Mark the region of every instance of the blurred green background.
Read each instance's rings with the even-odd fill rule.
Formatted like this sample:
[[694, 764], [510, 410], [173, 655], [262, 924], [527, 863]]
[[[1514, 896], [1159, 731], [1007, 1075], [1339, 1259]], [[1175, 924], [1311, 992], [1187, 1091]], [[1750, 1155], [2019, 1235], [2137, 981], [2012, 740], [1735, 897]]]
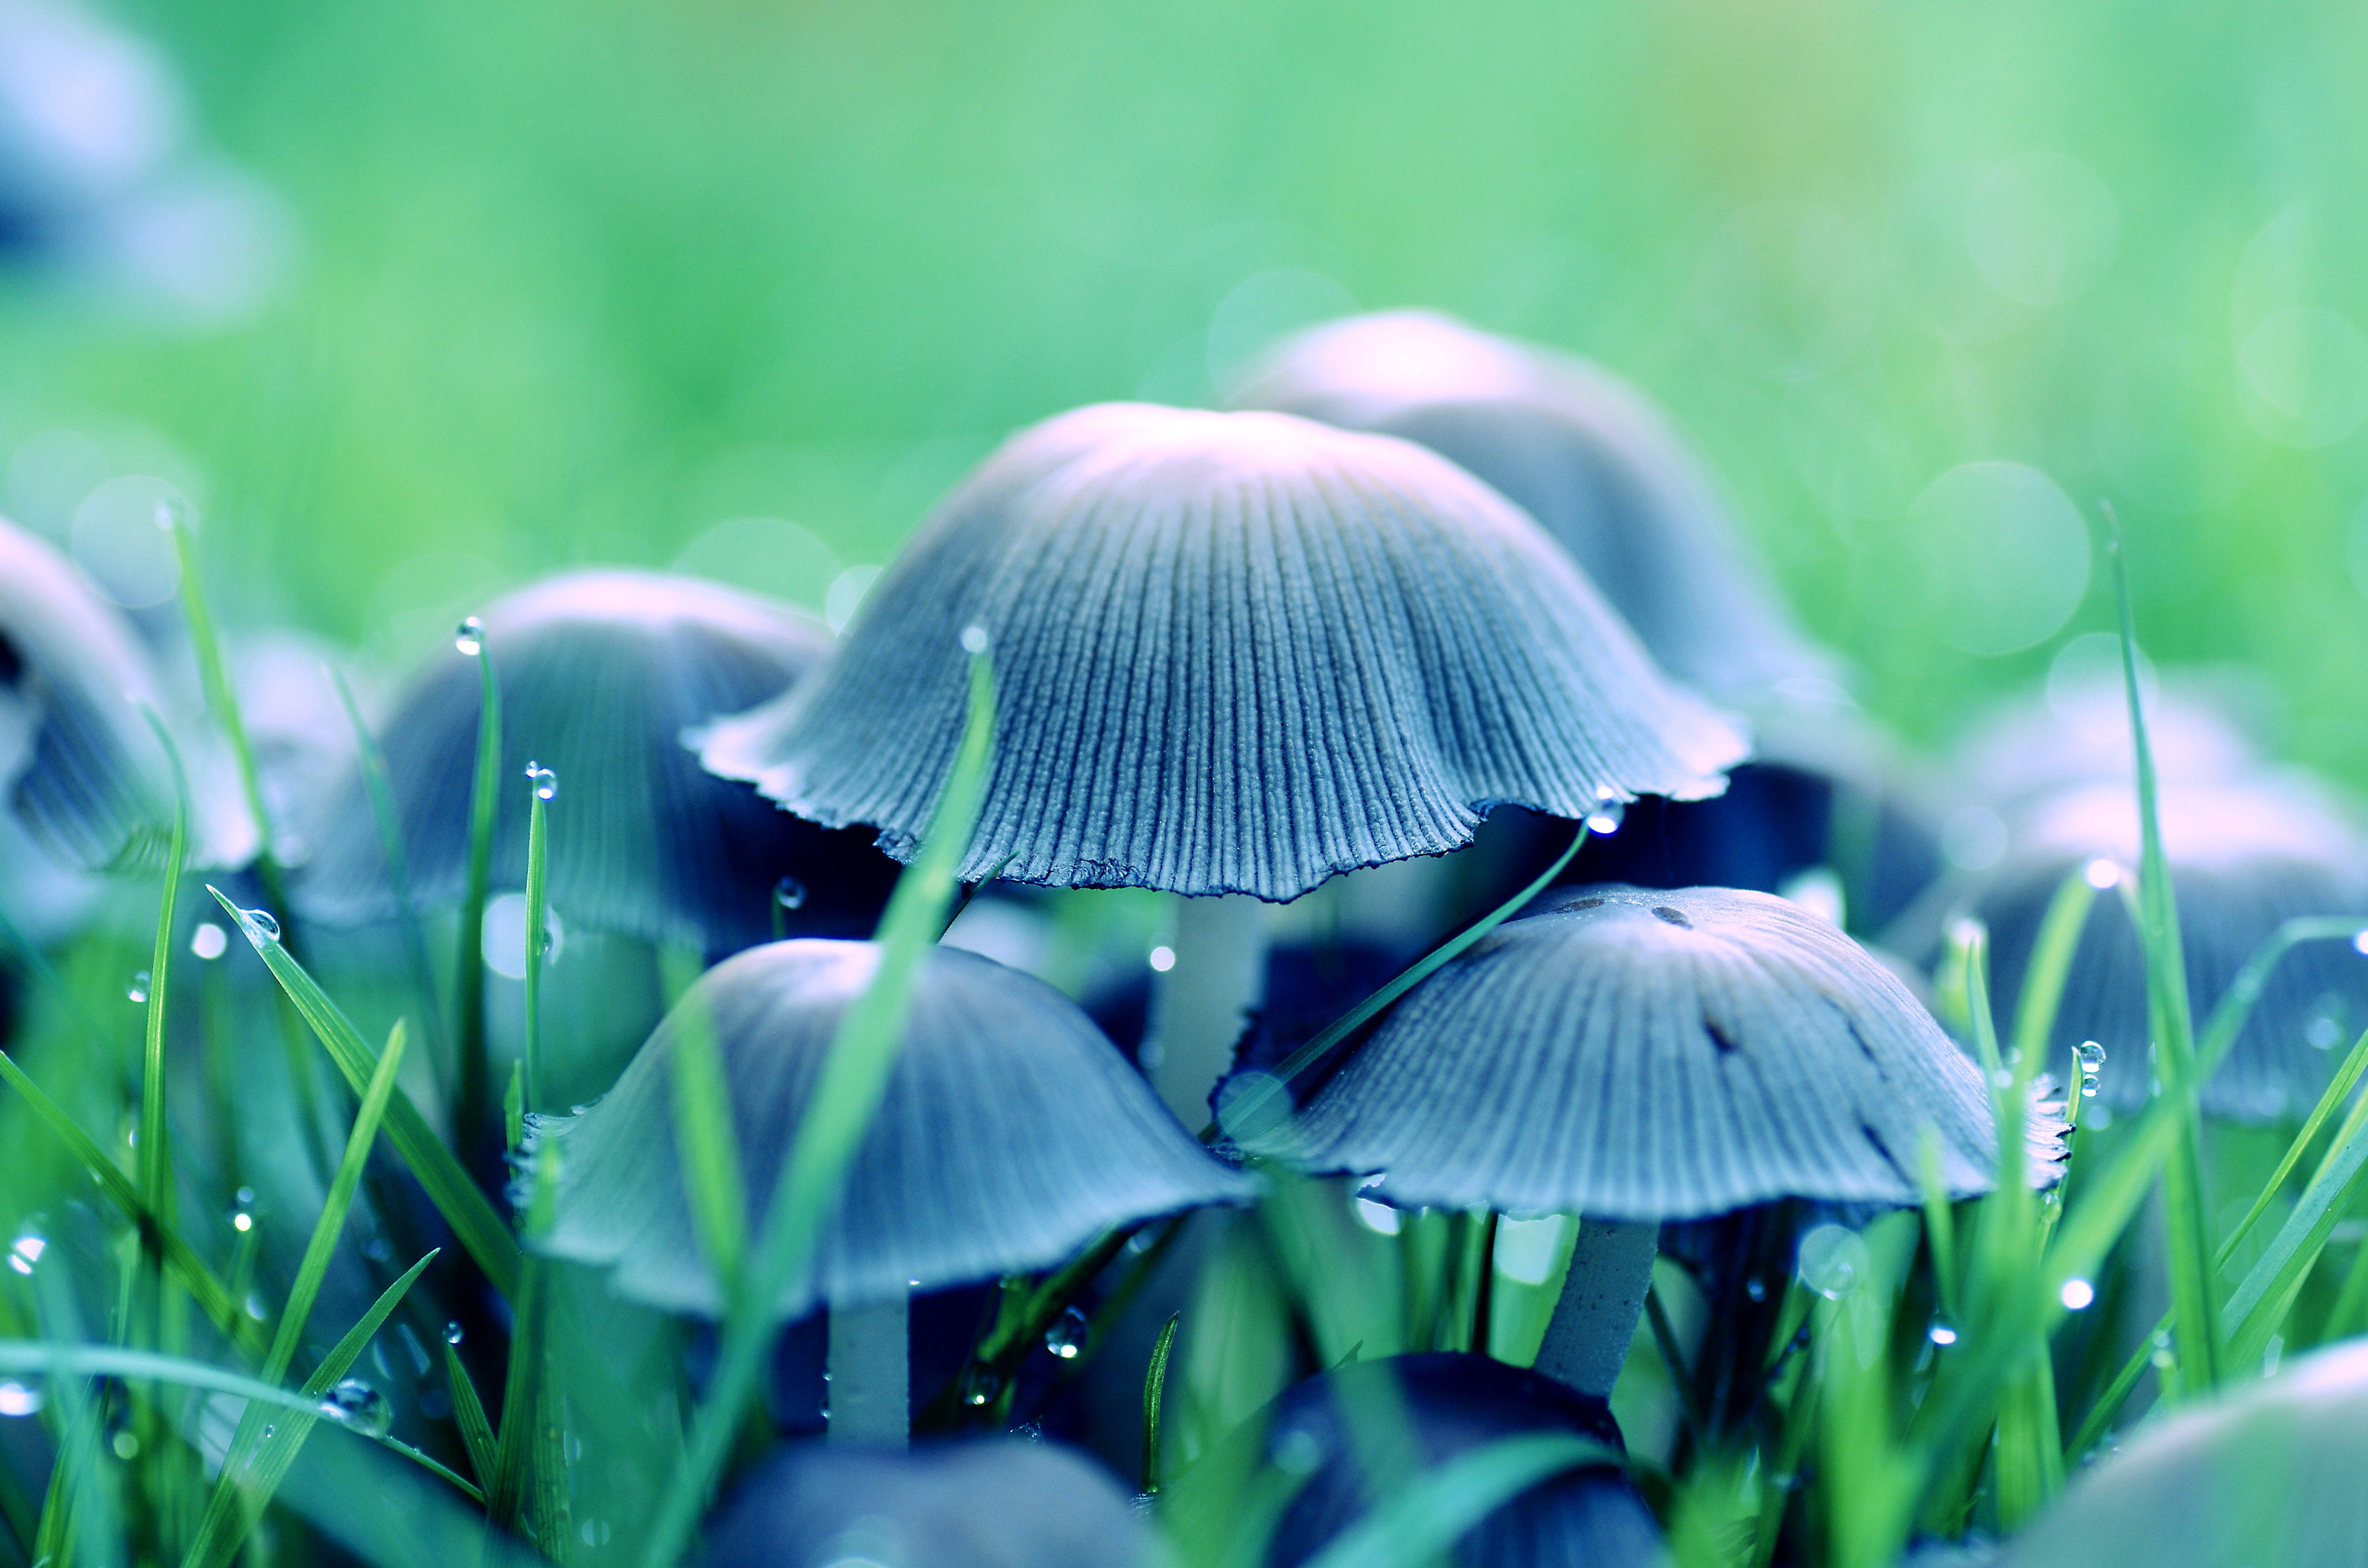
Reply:
[[[2368, 17], [2359, 6], [1712, 0], [1646, 6], [1204, 0], [1187, 6], [575, 0], [213, 0], [107, 12], [154, 44], [188, 95], [193, 157], [226, 159], [277, 194], [271, 282], [253, 303], [195, 321], [37, 275], [0, 282], [0, 448], [11, 514], [62, 533], [88, 482], [159, 472], [197, 495], [230, 619], [282, 619], [390, 652], [467, 597], [570, 562], [734, 562], [815, 604], [839, 570], [883, 559], [948, 483], [1010, 427], [1084, 401], [1133, 396], [1196, 403], [1271, 333], [1343, 310], [1421, 303], [1599, 358], [1658, 396], [1704, 453], [1813, 631], [1855, 660], [1867, 705], [1919, 738], [1945, 737], [1987, 690], [2034, 678], [2066, 638], [2110, 623], [2102, 570], [2051, 636], [2004, 654], [1952, 631], [1947, 599], [1973, 577], [1996, 599], [2072, 595], [2026, 528], [1918, 498], [1945, 471], [1977, 459], [2032, 464], [2089, 516], [2110, 495], [2127, 523], [2144, 637], [2159, 661], [2243, 662], [2268, 676], [2286, 754], [2368, 781], [2363, 580], [2368, 580], [2368, 277], [2361, 270]], [[751, 517], [798, 523], [828, 554], [761, 527], [700, 540], [714, 524]]]

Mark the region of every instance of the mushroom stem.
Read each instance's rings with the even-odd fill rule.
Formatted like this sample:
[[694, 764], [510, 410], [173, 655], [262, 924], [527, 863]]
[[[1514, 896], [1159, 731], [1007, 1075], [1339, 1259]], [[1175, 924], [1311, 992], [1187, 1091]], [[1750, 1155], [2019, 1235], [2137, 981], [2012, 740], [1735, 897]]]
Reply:
[[1188, 897], [1178, 900], [1174, 915], [1170, 967], [1157, 975], [1142, 1061], [1156, 1091], [1185, 1125], [1195, 1128], [1209, 1119], [1209, 1093], [1227, 1068], [1249, 1011], [1263, 1001], [1267, 947], [1265, 905], [1253, 896], [1232, 894], [1216, 897]]
[[1641, 1312], [1657, 1248], [1659, 1223], [1582, 1219], [1564, 1287], [1533, 1365], [1535, 1370], [1586, 1394], [1607, 1398], [1615, 1384]]
[[890, 1301], [855, 1306], [834, 1305], [828, 1310], [826, 1365], [829, 1378], [829, 1440], [833, 1443], [905, 1448], [909, 1438], [909, 1297], [900, 1296]]

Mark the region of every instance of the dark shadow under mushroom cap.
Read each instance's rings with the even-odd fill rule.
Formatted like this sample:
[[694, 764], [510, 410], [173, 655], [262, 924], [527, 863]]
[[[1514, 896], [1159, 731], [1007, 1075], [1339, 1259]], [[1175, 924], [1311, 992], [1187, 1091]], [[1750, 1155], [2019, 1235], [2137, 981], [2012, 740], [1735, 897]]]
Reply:
[[1904, 1206], [1920, 1201], [1919, 1144], [1932, 1140], [1942, 1181], [1953, 1194], [1985, 1190], [1996, 1164], [1989, 1098], [1976, 1071], [1896, 977], [1830, 923], [1781, 898], [1724, 889], [1653, 891], [1609, 885], [1573, 893], [1500, 928], [1410, 993], [1308, 1107], [1292, 1156], [1315, 1171], [1386, 1172], [1373, 1194], [1400, 1206], [1483, 1207], [1513, 1213], [1576, 1212], [1632, 1221], [1697, 1218], [1785, 1197]]
[[1509, 801], [1575, 818], [1605, 797], [1713, 795], [1746, 745], [1732, 723], [1666, 680], [1595, 591], [1517, 507], [1419, 447], [1271, 414], [1226, 415], [1114, 403], [1077, 410], [1018, 435], [950, 497], [873, 591], [837, 659], [780, 703], [709, 730], [705, 761], [817, 822], [877, 825], [890, 853], [909, 856], [950, 767], [965, 713], [964, 627], [991, 634], [1001, 698], [995, 769], [964, 874], [1056, 885], [1139, 885], [1199, 895], [1233, 891], [1287, 900], [1338, 871], [1459, 847], [1489, 807]]
[[800, 1445], [766, 1462], [726, 1503], [709, 1534], [709, 1568], [850, 1568], [857, 1563], [911, 1568], [1154, 1568], [1164, 1561], [1151, 1531], [1107, 1475], [1076, 1454], [1049, 1444], [1013, 1437], [900, 1450]]
[[[1224, 1444], [1258, 1446], [1258, 1454], [1218, 1451], [1195, 1467], [1213, 1477], [1256, 1476], [1233, 1495], [1215, 1495], [1189, 1471], [1172, 1488], [1181, 1529], [1194, 1536], [1220, 1528], [1241, 1494], [1257, 1495], [1260, 1481], [1296, 1487], [1260, 1559], [1267, 1568], [1293, 1568], [1311, 1561], [1367, 1514], [1372, 1491], [1362, 1457], [1393, 1442], [1376, 1411], [1402, 1411], [1417, 1474], [1505, 1437], [1567, 1433], [1621, 1451], [1622, 1439], [1605, 1403], [1527, 1370], [1471, 1353], [1429, 1353], [1357, 1363], [1294, 1385]], [[1600, 1466], [1566, 1472], [1530, 1488], [1477, 1524], [1454, 1544], [1450, 1560], [1460, 1568], [1645, 1568], [1660, 1561], [1661, 1533], [1642, 1498], [1616, 1469]]]
[[[1211, 1204], [1247, 1201], [1253, 1184], [1201, 1150], [1074, 1004], [1038, 980], [962, 949], [935, 947], [916, 973], [902, 1049], [812, 1265], [788, 1282], [779, 1308], [786, 1319], [823, 1303], [859, 1304], [1003, 1275], [1058, 1263], [1106, 1227]], [[812, 939], [767, 944], [709, 971], [661, 1025], [602, 1101], [552, 1128], [564, 1142], [563, 1184], [550, 1252], [612, 1268], [619, 1290], [667, 1310], [714, 1315], [722, 1303], [690, 1225], [675, 1136], [671, 1052], [687, 1018], [705, 1009], [720, 1051], [751, 1203], [750, 1234], [756, 1233], [840, 1019], [877, 971], [875, 945]]]
[[1765, 567], [1738, 536], [1704, 472], [1663, 415], [1633, 387], [1584, 360], [1475, 331], [1444, 315], [1408, 310], [1361, 316], [1316, 327], [1283, 343], [1231, 397], [1235, 406], [1272, 409], [1412, 440], [1443, 455], [1525, 508], [1577, 562], [1664, 668], [1679, 678], [1731, 698], [1793, 676], [1830, 674], [1835, 663], [1798, 633]]
[[2276, 1378], [2247, 1383], [2217, 1399], [2184, 1406], [2127, 1437], [2127, 1445], [2078, 1475], [2056, 1506], [2039, 1516], [1994, 1559], [2003, 1568], [2085, 1568], [2112, 1562], [2157, 1568], [2239, 1568], [2273, 1563], [2280, 1568], [2350, 1568], [2368, 1560], [2368, 1489], [2360, 1480], [2368, 1464], [2368, 1342], [2353, 1340], [2291, 1362]]
[[[2199, 1032], [2240, 968], [2285, 920], [2298, 916], [2356, 916], [2368, 928], [2368, 843], [2322, 796], [2299, 780], [2259, 778], [2238, 784], [2165, 789], [2157, 808], [2180, 915], [2188, 990]], [[2368, 960], [2345, 941], [2317, 939], [2289, 951], [2274, 971], [2225, 1063], [2202, 1094], [2211, 1113], [2260, 1123], [2301, 1116], [2314, 1104], [2349, 1046], [2368, 1025]], [[2102, 784], [2061, 794], [2035, 809], [2016, 827], [2020, 843], [1975, 908], [1992, 936], [1992, 993], [2003, 1029], [2010, 1028], [2044, 912], [2064, 879], [2100, 856], [2129, 869], [2138, 863], [2138, 821], [2133, 790]], [[2073, 1046], [2092, 1039], [2106, 1048], [2100, 1096], [2117, 1108], [2132, 1108], [2149, 1098], [2151, 1072], [2143, 949], [2119, 895], [2099, 895], [2076, 951], [2050, 1046], [2060, 1074]]]
[[149, 660], [119, 613], [102, 601], [74, 568], [46, 541], [0, 518], [0, 784], [8, 808], [43, 846], [74, 866], [97, 869], [157, 849], [173, 811], [164, 756], [134, 703], [155, 700], [155, 680]]
[[[860, 835], [833, 834], [785, 815], [746, 787], [709, 775], [681, 740], [684, 728], [777, 695], [827, 656], [828, 633], [791, 612], [712, 584], [652, 574], [597, 570], [552, 578], [498, 602], [484, 617], [502, 694], [503, 753], [493, 886], [524, 885], [528, 809], [523, 771], [530, 760], [556, 772], [559, 791], [549, 814], [551, 903], [565, 920], [653, 940], [685, 940], [717, 954], [768, 938], [776, 883], [788, 874], [806, 890], [803, 905], [788, 915], [791, 932], [848, 936], [870, 931], [894, 871]], [[477, 662], [448, 650], [413, 679], [381, 730], [416, 899], [427, 905], [458, 902], [464, 891], [481, 681]], [[345, 922], [391, 915], [393, 904], [378, 834], [359, 776], [347, 774], [302, 885], [302, 901], [320, 917]]]

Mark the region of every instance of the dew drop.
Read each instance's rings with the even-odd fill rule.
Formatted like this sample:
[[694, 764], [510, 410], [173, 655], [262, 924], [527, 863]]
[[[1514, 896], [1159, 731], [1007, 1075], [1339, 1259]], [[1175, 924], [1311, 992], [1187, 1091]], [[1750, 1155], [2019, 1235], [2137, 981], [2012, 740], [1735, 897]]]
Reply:
[[234, 1202], [241, 1208], [252, 1209], [257, 1199], [257, 1194], [252, 1187], [241, 1186], [233, 1194]]
[[554, 800], [559, 788], [556, 772], [530, 760], [524, 771], [524, 776], [533, 783], [535, 795], [540, 801], [548, 801]]
[[222, 926], [211, 922], [205, 922], [199, 925], [193, 932], [190, 947], [193, 954], [200, 960], [210, 961], [220, 959], [227, 949], [227, 934]]
[[1614, 791], [1608, 786], [1597, 790], [1597, 802], [1586, 817], [1585, 825], [1588, 831], [1600, 835], [1609, 835], [1616, 833], [1623, 824], [1627, 806], [1625, 802], [1616, 798]]
[[1755, 1302], [1764, 1301], [1768, 1294], [1767, 1283], [1760, 1277], [1754, 1276], [1747, 1279], [1745, 1287], [1746, 1293], [1749, 1300]]
[[233, 1212], [230, 1218], [230, 1223], [234, 1231], [244, 1233], [253, 1230], [255, 1221], [252, 1214], [245, 1210], [239, 1210]]
[[257, 908], [239, 911], [239, 917], [251, 939], [278, 943], [281, 936], [281, 927], [276, 916], [268, 910]]
[[148, 1001], [152, 977], [149, 971], [142, 970], [135, 972], [127, 987], [126, 993], [128, 1000], [133, 1004], [144, 1004]]
[[1928, 1330], [1928, 1337], [1932, 1345], [1942, 1346], [1952, 1345], [1958, 1340], [1958, 1333], [1953, 1327], [1944, 1323], [1935, 1321]]
[[773, 898], [776, 907], [784, 911], [795, 911], [801, 909], [807, 901], [809, 894], [806, 885], [797, 878], [785, 875], [778, 881], [773, 891]]
[[0, 1417], [19, 1417], [36, 1415], [42, 1409], [45, 1402], [43, 1392], [38, 1387], [12, 1380], [0, 1382]]
[[450, 1320], [444, 1327], [443, 1334], [444, 1342], [449, 1346], [459, 1346], [463, 1342], [465, 1330], [458, 1320]]
[[975, 624], [964, 627], [961, 634], [961, 644], [965, 652], [974, 656], [985, 653], [992, 642], [986, 629]]
[[963, 1395], [964, 1402], [973, 1407], [984, 1406], [996, 1397], [1000, 1389], [1000, 1379], [992, 1371], [974, 1368], [965, 1378]]
[[391, 1430], [393, 1419], [392, 1406], [384, 1394], [367, 1381], [348, 1378], [336, 1384], [321, 1401], [320, 1414], [366, 1437], [385, 1437]]
[[1086, 1314], [1076, 1306], [1065, 1308], [1059, 1318], [1046, 1330], [1044, 1340], [1046, 1347], [1054, 1357], [1065, 1360], [1076, 1359], [1081, 1352], [1088, 1336], [1089, 1327]]
[[2083, 1074], [2093, 1074], [2099, 1073], [2106, 1059], [2106, 1051], [2100, 1042], [2093, 1040], [2083, 1041], [2077, 1049], [2076, 1055], [2079, 1069]]
[[455, 646], [461, 654], [473, 657], [480, 654], [483, 647], [484, 628], [480, 617], [471, 616], [460, 622], [455, 634]]
[[37, 1233], [28, 1231], [16, 1237], [7, 1255], [10, 1267], [21, 1275], [29, 1276], [46, 1250], [47, 1241]]

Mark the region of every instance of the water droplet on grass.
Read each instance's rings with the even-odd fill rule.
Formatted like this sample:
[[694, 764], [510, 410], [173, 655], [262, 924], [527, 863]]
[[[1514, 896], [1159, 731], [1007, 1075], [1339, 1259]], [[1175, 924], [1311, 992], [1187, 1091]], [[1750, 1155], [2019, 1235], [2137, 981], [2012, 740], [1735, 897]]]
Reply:
[[368, 1437], [384, 1437], [391, 1431], [393, 1416], [392, 1406], [385, 1395], [373, 1386], [358, 1379], [347, 1379], [335, 1385], [322, 1401], [320, 1408], [322, 1415]]
[[535, 795], [540, 801], [548, 801], [554, 800], [559, 788], [556, 772], [530, 760], [524, 771], [525, 777], [533, 782]]
[[1080, 1353], [1088, 1336], [1089, 1324], [1084, 1312], [1072, 1305], [1047, 1329], [1044, 1338], [1046, 1348], [1056, 1358], [1066, 1360], [1075, 1359]]
[[15, 1238], [8, 1254], [8, 1262], [11, 1268], [21, 1275], [29, 1276], [46, 1250], [47, 1241], [37, 1233], [27, 1231]]
[[1932, 1345], [1942, 1346], [1952, 1345], [1958, 1340], [1958, 1332], [1952, 1326], [1942, 1322], [1934, 1322], [1928, 1330], [1928, 1337]]
[[281, 926], [276, 916], [269, 911], [258, 908], [239, 911], [238, 916], [251, 941], [278, 942], [281, 937]]
[[149, 971], [142, 970], [135, 972], [126, 989], [127, 999], [134, 1005], [144, 1004], [148, 1001], [152, 978]]
[[795, 911], [801, 909], [806, 902], [809, 895], [807, 886], [795, 877], [784, 875], [776, 884], [773, 893], [774, 902], [777, 907], [784, 911]]
[[994, 1372], [982, 1369], [974, 1368], [966, 1375], [962, 1396], [965, 1403], [973, 1407], [984, 1406], [996, 1395], [1001, 1386], [1000, 1379]]
[[457, 1319], [447, 1322], [443, 1331], [444, 1341], [447, 1345], [457, 1346], [463, 1342], [465, 1332], [461, 1324]]
[[1615, 790], [1605, 785], [1597, 789], [1597, 803], [1585, 819], [1587, 830], [1600, 835], [1609, 835], [1617, 832], [1625, 821], [1626, 802], [1616, 798]]
[[961, 634], [961, 644], [965, 652], [974, 656], [985, 653], [992, 643], [985, 628], [973, 624], [965, 627]]
[[480, 617], [469, 616], [460, 623], [455, 632], [455, 647], [463, 655], [474, 657], [480, 654], [483, 647], [484, 628]]

